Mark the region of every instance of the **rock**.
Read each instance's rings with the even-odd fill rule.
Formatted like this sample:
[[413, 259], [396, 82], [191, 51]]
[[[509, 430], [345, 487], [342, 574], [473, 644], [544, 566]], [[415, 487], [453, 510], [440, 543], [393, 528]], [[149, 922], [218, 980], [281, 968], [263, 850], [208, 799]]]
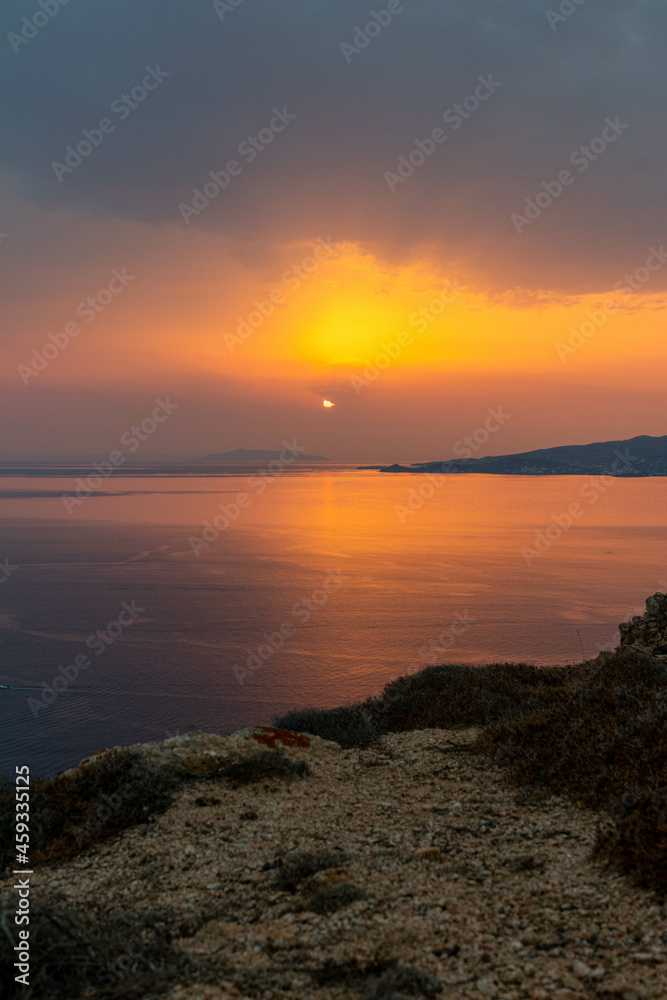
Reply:
[[415, 852], [414, 857], [419, 859], [434, 860], [441, 860], [444, 856], [441, 850], [436, 846], [432, 845], [430, 846], [422, 847]]
[[[190, 732], [160, 741], [131, 745], [126, 748], [140, 753], [168, 773], [204, 777], [208, 774], [215, 775], [222, 766], [235, 760], [257, 754], [262, 749], [275, 750], [292, 757], [309, 761], [320, 758], [326, 761], [342, 753], [339, 744], [316, 737], [265, 726], [245, 727], [226, 736], [202, 732]], [[113, 747], [96, 753], [81, 762], [79, 768], [93, 768], [104, 759], [106, 755], [121, 748]], [[71, 769], [65, 774], [72, 774], [78, 769]]]
[[318, 872], [308, 878], [303, 885], [304, 889], [312, 893], [337, 885], [351, 882], [353, 877], [350, 869], [345, 867], [339, 867]]
[[562, 986], [564, 990], [577, 991], [581, 988], [581, 981], [576, 976], [564, 974], [560, 977]]
[[591, 970], [585, 963], [578, 959], [575, 959], [572, 964], [571, 969], [572, 972], [577, 978], [582, 979], [588, 978], [591, 974]]
[[621, 640], [620, 647], [628, 646], [656, 656], [664, 656], [667, 652], [667, 595], [659, 592], [646, 599], [646, 613], [642, 616], [636, 615], [630, 621], [620, 624], [619, 628]]
[[650, 597], [646, 601], [646, 609], [647, 613], [654, 617], [659, 615], [663, 609], [663, 603], [666, 596], [659, 593]]

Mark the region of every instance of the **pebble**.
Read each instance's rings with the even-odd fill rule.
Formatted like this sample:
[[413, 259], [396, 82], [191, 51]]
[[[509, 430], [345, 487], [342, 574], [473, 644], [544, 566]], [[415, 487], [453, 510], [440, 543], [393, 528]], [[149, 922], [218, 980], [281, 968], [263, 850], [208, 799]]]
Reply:
[[419, 849], [415, 852], [415, 858], [430, 860], [440, 860], [444, 856], [440, 848], [436, 846], [426, 846]]

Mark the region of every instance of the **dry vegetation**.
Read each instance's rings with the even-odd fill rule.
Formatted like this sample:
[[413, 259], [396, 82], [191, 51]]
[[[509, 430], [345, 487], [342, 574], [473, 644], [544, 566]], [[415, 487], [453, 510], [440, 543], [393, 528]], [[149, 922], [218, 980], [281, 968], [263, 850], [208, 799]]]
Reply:
[[6, 984], [8, 998], [23, 996], [43, 1000], [64, 1000], [82, 996], [93, 997], [97, 1000], [139, 1000], [148, 994], [158, 995], [176, 979], [193, 974], [193, 963], [182, 951], [174, 949], [172, 941], [178, 935], [171, 916], [162, 912], [143, 914], [82, 911], [57, 898], [46, 897], [31, 903], [30, 932], [36, 956], [32, 963], [29, 988], [14, 982], [14, 938], [10, 930], [11, 896], [0, 903], [0, 982]]
[[576, 666], [543, 669], [524, 664], [495, 664], [480, 668], [454, 664], [428, 668], [415, 675], [403, 677], [389, 684], [379, 699], [342, 709], [296, 712], [276, 720], [276, 724], [331, 739], [350, 747], [355, 733], [363, 734], [356, 746], [367, 746], [368, 733], [402, 732], [419, 729], [484, 726], [477, 748], [507, 766], [517, 783], [571, 796], [575, 801], [602, 813], [597, 849], [600, 856], [625, 871], [644, 886], [667, 894], [667, 666], [664, 661], [622, 645], [615, 652]]
[[[117, 749], [103, 755], [94, 766], [83, 767], [35, 782], [31, 788], [30, 817], [31, 857], [35, 864], [62, 860], [163, 812], [170, 806], [176, 793], [186, 785], [212, 774], [197, 775], [185, 770], [179, 772], [163, 768], [154, 760], [133, 749]], [[252, 756], [221, 764], [214, 776], [238, 786], [266, 780], [291, 780], [307, 777], [307, 764], [279, 752], [262, 750]], [[6, 783], [0, 787], [0, 871], [10, 868], [14, 854], [14, 827], [15, 809], [14, 784]]]
[[[667, 889], [667, 662], [625, 646], [594, 661], [563, 668], [540, 669], [526, 664], [498, 664], [482, 667], [443, 665], [392, 681], [378, 699], [336, 709], [293, 712], [275, 721], [279, 727], [364, 749], [384, 735], [418, 730], [480, 727], [476, 743], [450, 743], [441, 752], [480, 754], [501, 765], [526, 794], [556, 793], [598, 813], [599, 823], [595, 852], [600, 859], [664, 899]], [[61, 862], [167, 810], [178, 792], [202, 779], [208, 783], [193, 804], [202, 810], [221, 804], [215, 788], [239, 789], [267, 782], [296, 789], [310, 773], [306, 762], [273, 749], [226, 760], [204, 775], [168, 770], [133, 748], [108, 752], [94, 765], [34, 783], [31, 804], [31, 843], [34, 862]], [[40, 952], [31, 988], [20, 995], [46, 997], [96, 996], [100, 1000], [157, 996], [176, 981], [213, 981], [218, 974], [217, 958], [203, 967], [172, 944], [185, 932], [178, 916], [166, 910], [129, 914], [74, 909], [68, 901], [51, 895], [32, 904], [31, 937]], [[374, 896], [349, 880], [317, 883], [318, 873], [351, 865], [353, 856], [337, 850], [286, 853], [264, 867], [275, 889], [295, 896], [295, 907], [323, 918]], [[319, 985], [334, 984], [371, 1000], [435, 996], [439, 991], [438, 978], [393, 959], [386, 964], [351, 962], [311, 970]], [[13, 853], [13, 784], [0, 787], [0, 832], [3, 867], [8, 867]], [[0, 913], [0, 977], [11, 983], [10, 996], [19, 995], [13, 979], [9, 913]], [[507, 871], [530, 873], [544, 861], [530, 855], [509, 859]], [[188, 935], [212, 917], [210, 913], [195, 914]], [[119, 955], [130, 965], [121, 978], [113, 972]], [[250, 822], [258, 819], [255, 809], [245, 809], [239, 819]]]
[[[174, 793], [182, 783], [172, 775], [156, 767], [141, 754], [131, 750], [121, 749], [108, 754], [95, 766], [61, 774], [54, 778], [35, 781], [31, 789], [30, 817], [31, 857], [34, 863], [58, 860], [69, 856], [128, 827], [147, 820], [152, 815], [163, 812], [170, 805]], [[0, 871], [10, 867], [14, 854], [14, 825], [15, 811], [14, 784], [6, 783], [0, 789]]]

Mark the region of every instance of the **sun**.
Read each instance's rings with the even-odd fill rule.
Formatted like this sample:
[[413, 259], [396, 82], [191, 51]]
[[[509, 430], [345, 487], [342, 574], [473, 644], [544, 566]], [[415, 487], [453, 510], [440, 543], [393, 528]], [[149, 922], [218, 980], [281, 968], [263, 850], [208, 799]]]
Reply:
[[336, 404], [329, 400], [323, 400], [323, 406], [326, 408], [330, 408], [336, 406], [334, 405]]

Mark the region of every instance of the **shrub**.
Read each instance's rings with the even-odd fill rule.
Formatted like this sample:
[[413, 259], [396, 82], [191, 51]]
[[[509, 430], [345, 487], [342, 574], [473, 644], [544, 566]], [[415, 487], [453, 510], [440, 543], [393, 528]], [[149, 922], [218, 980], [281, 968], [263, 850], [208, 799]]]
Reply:
[[337, 743], [344, 748], [367, 748], [381, 735], [382, 729], [378, 712], [373, 710], [373, 702], [368, 702], [364, 705], [352, 705], [329, 709], [316, 709], [312, 708], [294, 711], [273, 720], [276, 727], [320, 737]]
[[6, 984], [7, 1000], [20, 997], [38, 1000], [70, 1000], [74, 997], [93, 996], [98, 1000], [138, 1000], [144, 996], [162, 993], [173, 981], [179, 981], [193, 969], [192, 962], [172, 945], [171, 916], [161, 910], [145, 914], [84, 912], [55, 897], [32, 900], [30, 916], [30, 948], [38, 950], [30, 964], [30, 987], [15, 982], [16, 938], [6, 929], [13, 926], [14, 900], [9, 892], [0, 901], [0, 980]]
[[476, 747], [507, 764], [514, 779], [519, 783], [540, 786], [556, 793], [566, 793], [584, 805], [610, 812], [598, 838], [597, 853], [633, 876], [643, 885], [667, 892], [667, 814], [667, 668], [663, 662], [623, 645], [613, 653], [578, 668], [558, 697], [536, 710], [496, 723], [482, 732]]
[[365, 897], [364, 891], [351, 884], [339, 884], [321, 889], [309, 898], [304, 908], [319, 915], [327, 915], [335, 912]]
[[367, 986], [367, 994], [370, 1000], [411, 1000], [411, 998], [432, 998], [443, 991], [439, 978], [434, 975], [399, 962], [392, 969], [388, 970], [375, 980], [371, 979]]
[[369, 1000], [414, 1000], [414, 998], [426, 998], [432, 1000], [442, 992], [442, 985], [438, 976], [404, 964], [394, 959], [363, 964], [355, 960], [340, 965], [328, 964], [312, 972], [318, 985], [323, 986], [334, 983], [347, 986]]
[[485, 725], [533, 711], [553, 702], [564, 690], [574, 668], [540, 668], [526, 664], [503, 663], [477, 667], [457, 664], [429, 667], [416, 674], [398, 678], [386, 687], [381, 697], [382, 726], [385, 730], [398, 732], [427, 728], [453, 728], [459, 726]]
[[[215, 773], [191, 774], [170, 769], [140, 752], [128, 748], [108, 752], [90, 765], [34, 782], [31, 789], [30, 810], [30, 832], [31, 860], [36, 863], [62, 860], [167, 810], [178, 791], [186, 785], [218, 776], [237, 784], [277, 778], [287, 780], [305, 777], [309, 772], [307, 764], [279, 752], [264, 751], [223, 766]], [[10, 867], [15, 855], [15, 787], [8, 782], [0, 787], [0, 870]], [[196, 800], [206, 804], [215, 804], [217, 799]]]
[[[175, 791], [186, 780], [167, 771], [142, 754], [128, 749], [110, 751], [93, 764], [49, 779], [36, 780], [31, 789], [30, 814], [31, 860], [37, 862], [58, 860], [137, 823], [146, 822], [152, 815], [166, 811], [171, 802]], [[6, 783], [0, 791], [0, 829], [3, 869], [12, 863], [14, 852], [14, 817], [15, 807], [14, 786]]]
[[484, 666], [453, 664], [429, 667], [416, 674], [403, 676], [388, 684], [379, 699], [368, 699], [365, 703], [324, 710], [310, 708], [291, 712], [274, 720], [276, 726], [338, 742], [344, 748], [367, 748], [384, 733], [429, 728], [450, 728], [487, 724], [533, 711], [550, 704], [562, 693], [579, 667], [541, 668], [526, 664], [503, 663]]
[[598, 807], [608, 804], [636, 785], [664, 778], [667, 761], [667, 704], [665, 700], [667, 671], [659, 661], [627, 647], [621, 647], [613, 657], [578, 668], [578, 675], [555, 697], [535, 711], [528, 707], [525, 713], [493, 725], [480, 736], [478, 747], [507, 759], [514, 776], [523, 783], [541, 785], [555, 792], [567, 791], [589, 806]]
[[644, 888], [656, 888], [663, 893], [667, 892], [667, 783], [650, 789], [639, 791], [635, 796], [629, 797], [613, 811], [608, 821], [602, 825], [598, 832], [595, 848], [596, 855], [611, 865], [632, 876], [635, 881]]

